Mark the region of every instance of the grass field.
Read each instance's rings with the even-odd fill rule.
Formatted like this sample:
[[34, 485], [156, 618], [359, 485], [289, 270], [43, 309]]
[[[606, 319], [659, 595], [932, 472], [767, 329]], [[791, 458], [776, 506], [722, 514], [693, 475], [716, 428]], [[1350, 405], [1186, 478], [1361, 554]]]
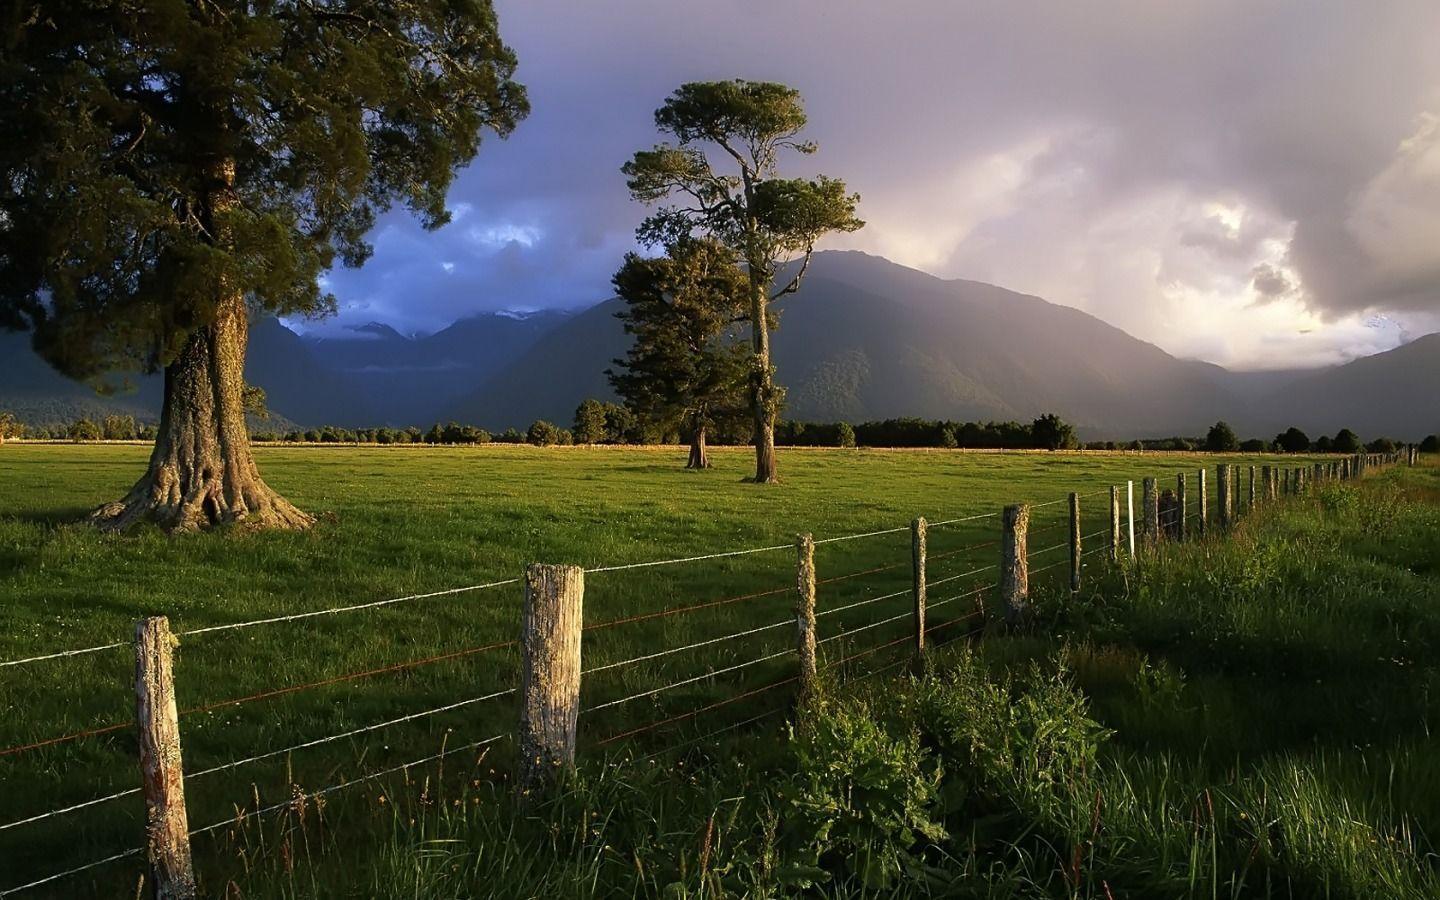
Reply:
[[[164, 612], [178, 631], [515, 578], [527, 562], [569, 562], [596, 567], [789, 543], [800, 530], [823, 538], [902, 526], [917, 514], [935, 520], [996, 513], [1005, 502], [1050, 501], [1151, 474], [1172, 485], [1175, 472], [1214, 466], [1214, 458], [1160, 454], [988, 454], [947, 452], [791, 451], [782, 456], [783, 485], [763, 489], [740, 482], [750, 460], [744, 450], [718, 450], [714, 472], [685, 472], [676, 451], [599, 448], [261, 448], [260, 461], [268, 481], [323, 521], [316, 531], [301, 535], [104, 536], [66, 524], [125, 489], [144, 465], [143, 447], [6, 445], [0, 456], [0, 660], [127, 639], [137, 617]], [[1100, 647], [1075, 666], [1098, 719], [1118, 733], [1113, 752], [1134, 755], [1134, 769], [1174, 764], [1176, 780], [1199, 783], [1281, 750], [1320, 753], [1366, 813], [1440, 828], [1440, 770], [1421, 763], [1417, 729], [1428, 723], [1428, 685], [1432, 679], [1436, 541], [1434, 530], [1394, 540], [1367, 529], [1341, 537], [1273, 539], [1281, 525], [1303, 532], [1309, 519], [1266, 513], [1277, 525], [1241, 552], [1150, 567], [1124, 598], [1137, 615], [1121, 627], [1104, 616], [1053, 623]], [[184, 638], [177, 663], [180, 706], [216, 708], [181, 716], [188, 772], [513, 686], [515, 659], [510, 648], [467, 652], [515, 636], [520, 587], [508, 586], [355, 612]], [[586, 636], [586, 669], [767, 624], [769, 631], [597, 674], [585, 682], [586, 707], [774, 654], [787, 648], [794, 552], [781, 550], [682, 565], [590, 574], [585, 619], [594, 623], [755, 594], [737, 602], [595, 630]], [[285, 800], [293, 783], [312, 790], [514, 727], [513, 701], [498, 699], [202, 778], [187, 786], [192, 828], [225, 820], [239, 807]], [[10, 747], [128, 720], [133, 704], [129, 653], [118, 650], [0, 670], [0, 744]], [[784, 689], [603, 747], [605, 737], [773, 683], [793, 672], [793, 659], [782, 657], [582, 717], [582, 756], [654, 751], [787, 703]], [[6, 822], [135, 785], [134, 740], [122, 727], [115, 732], [0, 757]], [[6, 887], [132, 847], [141, 833], [138, 797], [0, 832]], [[909, 534], [902, 532], [820, 546], [821, 614], [907, 586]], [[373, 858], [366, 835], [399, 853], [414, 835], [366, 811], [381, 793], [372, 784], [329, 798], [334, 858]], [[222, 829], [196, 841], [197, 858], [208, 890], [252, 878], [258, 896], [315, 891], [247, 870], [265, 852], [241, 853]], [[931, 580], [994, 564], [998, 532], [990, 517], [933, 530]], [[129, 859], [50, 887], [56, 896], [109, 896], [134, 881], [138, 866]], [[823, 616], [821, 638], [843, 635], [909, 609], [905, 596]], [[1053, 655], [1060, 637], [986, 639], [984, 655], [998, 664]], [[234, 705], [221, 701], [446, 654], [454, 658]], [[1064, 543], [1065, 506], [1058, 503], [1036, 509], [1031, 551]], [[831, 661], [906, 633], [904, 620], [825, 644]], [[1099, 495], [1082, 503], [1084, 533], [1105, 529], [1107, 505]], [[964, 594], [994, 581], [990, 571], [945, 585]], [[508, 747], [498, 744], [480, 774], [509, 769]], [[1384, 765], [1405, 791], [1376, 799]], [[1318, 566], [1321, 553], [1339, 554], [1354, 571]], [[1393, 736], [1363, 752], [1348, 752], [1363, 735]], [[1253, 595], [1283, 590], [1283, 602], [1255, 605]], [[1365, 676], [1338, 682], [1335, 659]], [[1112, 597], [1118, 576], [1091, 579]], [[968, 599], [935, 616], [968, 615]], [[1368, 601], [1351, 593], [1367, 583], [1380, 591]], [[450, 778], [473, 774], [457, 763]]]

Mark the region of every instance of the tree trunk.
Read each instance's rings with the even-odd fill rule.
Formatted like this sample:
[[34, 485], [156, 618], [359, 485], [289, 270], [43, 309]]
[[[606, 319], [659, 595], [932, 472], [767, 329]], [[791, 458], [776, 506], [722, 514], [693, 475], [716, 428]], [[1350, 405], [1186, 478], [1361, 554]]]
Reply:
[[687, 469], [710, 469], [710, 462], [708, 457], [706, 439], [706, 426], [702, 423], [694, 426], [691, 431], [691, 437], [689, 457], [687, 463]]
[[752, 284], [751, 316], [753, 357], [751, 377], [751, 402], [754, 421], [754, 439], [756, 454], [756, 467], [755, 482], [765, 484], [778, 482], [774, 437], [776, 406], [774, 379], [770, 363], [767, 298], [768, 287], [764, 283]]
[[[123, 500], [98, 508], [92, 517], [103, 528], [120, 530], [143, 521], [152, 521], [168, 531], [189, 531], [233, 523], [258, 528], [306, 528], [315, 520], [268, 487], [260, 477], [252, 455], [243, 407], [243, 373], [248, 336], [245, 300], [239, 291], [227, 287], [222, 280], [217, 289], [221, 294], [212, 323], [193, 331], [178, 356], [165, 369], [165, 394], [156, 443], [146, 473]], [[234, 162], [222, 161], [214, 169], [215, 184], [204, 205], [207, 230], [223, 245], [227, 233], [223, 215], [233, 203]]]

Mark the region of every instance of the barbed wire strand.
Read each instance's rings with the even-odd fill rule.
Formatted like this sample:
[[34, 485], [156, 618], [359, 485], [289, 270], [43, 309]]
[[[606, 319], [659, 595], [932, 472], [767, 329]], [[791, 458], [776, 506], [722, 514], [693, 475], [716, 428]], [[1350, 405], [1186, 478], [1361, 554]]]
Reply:
[[582, 676], [594, 674], [698, 648], [733, 639], [744, 637], [786, 625], [793, 624], [795, 620], [791, 617], [778, 622], [697, 642], [595, 667], [582, 672]]
[[781, 588], [731, 597], [683, 607], [671, 608], [654, 612], [639, 614], [583, 626], [584, 631], [600, 630], [610, 627], [690, 612], [724, 605], [786, 593], [793, 589], [790, 585]]
[[610, 736], [598, 742], [595, 746], [602, 746], [679, 721], [691, 718], [695, 716], [797, 681], [798, 675], [787, 678], [681, 714], [653, 722], [622, 732]]
[[640, 692], [621, 698], [609, 701], [581, 710], [582, 715], [612, 707], [641, 698], [657, 695], [673, 689], [685, 686], [789, 655], [795, 652], [793, 648], [787, 648], [766, 656], [742, 662], [725, 668], [704, 673], [662, 687]]
[[839, 607], [827, 609], [816, 613], [817, 619], [827, 615], [838, 613], [909, 594], [913, 591], [908, 587], [901, 590], [855, 602]]
[[190, 636], [242, 629], [262, 625], [294, 621], [321, 616], [381, 607], [403, 602], [447, 596], [517, 584], [522, 579], [513, 578], [504, 580], [388, 599], [332, 608], [205, 627], [177, 632], [178, 637]]
[[20, 885], [2, 890], [0, 890], [0, 897], [4, 897], [44, 885], [93, 868], [143, 853], [145, 847], [137, 847], [110, 856]]
[[[313, 688], [327, 686], [381, 674], [385, 674], [434, 663], [456, 659], [482, 652], [514, 646], [516, 641], [508, 640], [407, 661], [373, 669], [350, 673], [320, 680], [263, 691], [248, 695], [181, 709], [176, 715], [184, 716], [294, 693]], [[100, 727], [83, 730], [52, 738], [0, 750], [0, 758], [56, 744], [115, 732], [134, 725], [133, 719]]]
[[678, 558], [588, 568], [584, 570], [586, 574], [595, 574], [681, 564], [791, 549], [795, 546], [788, 544], [759, 547]]
[[[270, 751], [184, 775], [186, 779], [195, 779], [222, 771], [239, 768], [257, 762], [351, 737], [505, 696], [517, 692], [514, 687], [381, 722], [307, 741], [284, 748]], [[135, 787], [0, 825], [1, 831], [94, 806], [140, 793], [140, 788]]]
[[518, 688], [511, 688], [452, 703], [320, 738], [211, 767], [185, 776], [187, 780], [194, 779], [219, 772], [238, 768], [257, 762], [305, 749], [371, 732], [395, 725], [458, 709], [516, 693]]
[[998, 568], [998, 564], [992, 564], [963, 573], [957, 574], [934, 580], [927, 580], [927, 587], [933, 587], [953, 581], [983, 573], [992, 569]]
[[899, 527], [827, 538], [813, 541], [816, 546], [886, 535], [909, 531], [911, 526], [906, 525]]
[[870, 623], [866, 625], [847, 630], [817, 641], [818, 646], [888, 624], [913, 616], [913, 611], [907, 611], [883, 620]]
[[0, 662], [0, 668], [10, 667], [47, 660], [85, 655], [112, 649], [131, 646], [133, 642], [126, 641], [70, 650], [58, 651], [30, 657], [10, 660]]
[[[303, 799], [314, 799], [368, 781], [441, 759], [457, 753], [478, 749], [510, 736], [508, 732], [465, 745], [446, 749], [432, 755], [311, 792], [304, 792]], [[190, 831], [188, 836], [193, 837], [221, 829], [227, 826], [238, 825], [253, 818], [294, 806], [301, 797], [293, 797], [284, 801], [239, 815]]]
[[963, 517], [931, 522], [927, 522], [927, 528], [937, 528], [955, 524], [981, 520], [989, 518], [993, 518], [1001, 514], [998, 512], [990, 512]]

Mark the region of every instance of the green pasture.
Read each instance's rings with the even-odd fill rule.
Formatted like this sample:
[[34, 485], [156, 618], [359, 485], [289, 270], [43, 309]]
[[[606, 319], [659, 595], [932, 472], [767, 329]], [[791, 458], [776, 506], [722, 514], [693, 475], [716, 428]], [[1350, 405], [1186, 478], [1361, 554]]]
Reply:
[[[812, 532], [817, 540], [875, 531], [899, 531], [820, 545], [816, 554], [822, 661], [831, 665], [907, 634], [908, 596], [841, 609], [909, 586], [909, 520], [970, 519], [930, 530], [931, 581], [963, 575], [931, 590], [938, 640], [960, 637], [982, 625], [998, 562], [999, 510], [1007, 503], [1034, 502], [1031, 542], [1037, 592], [1056, 591], [1065, 580], [1066, 492], [1082, 493], [1082, 531], [1088, 535], [1108, 528], [1108, 485], [1148, 477], [1172, 486], [1177, 473], [1208, 469], [1213, 511], [1216, 456], [1172, 454], [826, 450], [782, 451], [782, 485], [761, 487], [743, 482], [751, 461], [747, 449], [716, 449], [711, 472], [687, 472], [678, 449], [479, 447], [261, 447], [257, 452], [266, 480], [321, 520], [317, 529], [303, 534], [103, 535], [76, 523], [89, 508], [120, 495], [143, 469], [147, 449], [138, 446], [9, 444], [0, 449], [0, 661], [129, 639], [137, 618], [164, 613], [177, 632], [513, 579], [531, 562], [571, 563], [594, 568], [775, 546], [781, 549], [680, 564], [589, 574], [584, 598], [587, 624], [644, 617], [586, 633], [586, 669], [768, 625], [766, 631], [597, 673], [584, 681], [583, 706], [594, 706], [683, 680], [691, 683], [581, 716], [582, 756], [664, 750], [790, 703], [788, 686], [760, 690], [793, 674], [791, 613], [797, 532]], [[369, 609], [180, 638], [177, 680], [186, 769], [190, 772], [512, 687], [516, 660], [512, 647], [481, 649], [517, 635], [522, 589], [510, 584]], [[508, 731], [515, 717], [513, 697], [501, 697], [193, 780], [186, 789], [192, 828], [318, 788]], [[128, 721], [133, 711], [132, 654], [124, 648], [0, 669], [0, 751]], [[134, 735], [120, 729], [0, 756], [1, 824], [136, 785]], [[137, 796], [0, 832], [5, 887], [140, 845], [142, 814]], [[106, 895], [134, 881], [140, 868], [133, 858], [33, 892], [41, 896]], [[230, 828], [197, 839], [199, 867], [213, 879], [234, 874]], [[342, 822], [381, 795], [373, 784], [329, 797], [331, 819]], [[500, 780], [509, 769], [508, 743], [489, 746], [480, 775]], [[742, 694], [747, 698], [622, 739], [609, 739]], [[837, 670], [860, 674], [893, 657], [884, 652], [847, 661]], [[1307, 465], [1307, 457], [1232, 457], [1226, 463]], [[331, 683], [233, 704], [229, 701], [316, 682]], [[1098, 583], [1106, 554], [1088, 555]], [[680, 615], [646, 616], [687, 605], [703, 607]], [[709, 675], [772, 654], [776, 660]]]

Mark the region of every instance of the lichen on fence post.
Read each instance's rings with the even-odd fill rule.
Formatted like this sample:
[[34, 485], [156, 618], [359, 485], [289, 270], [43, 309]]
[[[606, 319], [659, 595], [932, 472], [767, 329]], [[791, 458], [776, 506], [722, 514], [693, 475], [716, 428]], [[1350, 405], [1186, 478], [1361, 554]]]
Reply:
[[177, 708], [173, 680], [173, 650], [177, 642], [164, 615], [141, 620], [136, 627], [136, 719], [143, 795], [146, 812], [146, 843], [152, 895], [159, 900], [189, 900], [197, 896], [184, 795], [184, 782]]
[[1206, 469], [1202, 467], [1197, 472], [1197, 511], [1198, 515], [1197, 522], [1197, 532], [1201, 535], [1207, 534], [1208, 528], [1208, 499], [1207, 474]]
[[1111, 542], [1110, 555], [1112, 563], [1118, 563], [1120, 557], [1121, 541], [1121, 523], [1119, 489], [1118, 485], [1111, 485], [1110, 490], [1110, 534]]
[[814, 557], [814, 542], [812, 534], [804, 533], [797, 536], [797, 593], [795, 610], [797, 631], [796, 635], [799, 670], [799, 694], [802, 702], [814, 696], [818, 690], [816, 654], [816, 575]]
[[927, 589], [926, 563], [927, 549], [927, 523], [923, 517], [918, 517], [912, 521], [912, 585], [914, 644], [914, 652], [917, 663], [923, 659], [925, 644]]
[[1005, 506], [1002, 515], [1001, 569], [1000, 578], [1001, 598], [1007, 623], [1013, 626], [1021, 623], [1028, 614], [1028, 552], [1027, 547], [1030, 507], [1026, 504]]
[[519, 757], [518, 787], [522, 790], [542, 789], [574, 766], [581, 679], [581, 637], [583, 629], [584, 570], [577, 566], [533, 564], [526, 569], [520, 645], [521, 655], [520, 691], [521, 709], [517, 746]]
[[1222, 530], [1228, 527], [1231, 523], [1232, 510], [1230, 466], [1223, 463], [1216, 466], [1217, 484], [1217, 513], [1218, 525]]
[[1175, 494], [1176, 500], [1176, 514], [1178, 519], [1174, 534], [1176, 541], [1183, 541], [1187, 538], [1188, 520], [1187, 477], [1184, 472], [1177, 473]]
[[1070, 567], [1071, 575], [1070, 584], [1072, 592], [1078, 592], [1081, 586], [1081, 560], [1082, 556], [1080, 522], [1079, 495], [1072, 491], [1069, 495], [1070, 557]]

